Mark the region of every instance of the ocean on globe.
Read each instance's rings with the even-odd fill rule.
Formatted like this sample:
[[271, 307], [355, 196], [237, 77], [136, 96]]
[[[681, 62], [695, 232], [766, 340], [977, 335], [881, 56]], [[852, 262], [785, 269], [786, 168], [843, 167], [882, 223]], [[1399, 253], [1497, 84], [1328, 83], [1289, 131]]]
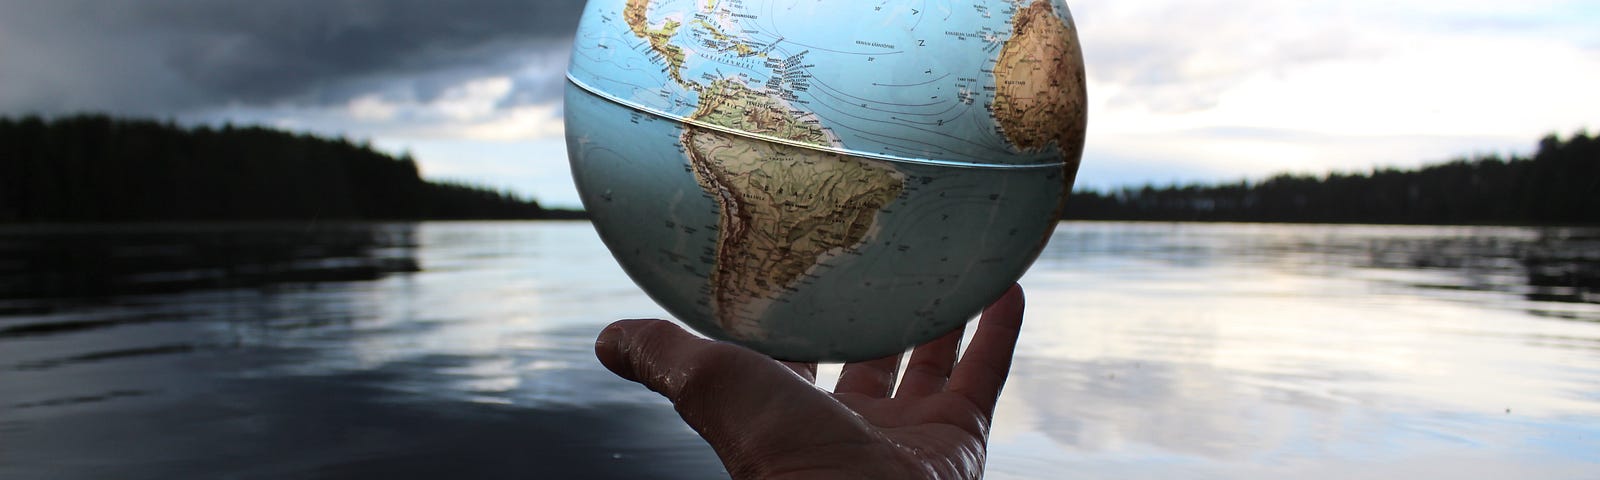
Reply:
[[707, 336], [737, 343], [779, 359], [802, 361], [858, 361], [897, 353], [961, 327], [1007, 290], [1040, 253], [1058, 221], [1082, 154], [1086, 104], [1083, 66], [1074, 21], [1062, 1], [864, 2], [857, 0], [590, 0], [574, 39], [565, 98], [566, 133], [575, 184], [600, 236], [629, 276], [672, 315]]

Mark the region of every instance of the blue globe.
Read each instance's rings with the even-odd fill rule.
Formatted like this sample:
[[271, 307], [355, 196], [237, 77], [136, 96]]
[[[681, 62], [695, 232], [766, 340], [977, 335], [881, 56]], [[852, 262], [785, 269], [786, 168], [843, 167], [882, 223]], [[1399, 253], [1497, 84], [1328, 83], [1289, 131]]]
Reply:
[[1060, 0], [982, 1], [937, 7], [892, 6], [847, 0], [590, 0], [574, 40], [565, 99], [567, 141], [574, 179], [599, 235], [634, 282], [679, 320], [710, 337], [735, 342], [782, 360], [857, 361], [897, 353], [962, 326], [1018, 279], [1041, 251], [1057, 223], [1081, 155], [1086, 116], [1083, 66], [1073, 18]]

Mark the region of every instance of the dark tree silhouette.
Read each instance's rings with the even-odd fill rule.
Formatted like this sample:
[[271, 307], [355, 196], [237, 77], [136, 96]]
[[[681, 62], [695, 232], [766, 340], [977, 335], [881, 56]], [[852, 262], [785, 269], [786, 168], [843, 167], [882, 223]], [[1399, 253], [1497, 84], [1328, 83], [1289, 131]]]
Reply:
[[[122, 120], [99, 115], [84, 115], [47, 120], [36, 117], [0, 118], [0, 222], [193, 221], [236, 220], [378, 220], [584, 218], [582, 212], [543, 209], [535, 201], [470, 185], [423, 181], [410, 155], [393, 156], [343, 138], [332, 139], [255, 127], [182, 127], [170, 121]], [[1364, 173], [1333, 173], [1321, 176], [1280, 174], [1264, 180], [1220, 184], [1128, 187], [1109, 191], [1079, 190], [1068, 200], [1067, 219], [1120, 220], [1440, 224], [1600, 224], [1600, 138], [1581, 131], [1565, 139], [1553, 134], [1541, 139], [1532, 157], [1485, 156], [1407, 170], [1383, 168]]]
[[1116, 220], [1418, 224], [1600, 224], [1600, 138], [1581, 131], [1564, 140], [1553, 134], [1542, 139], [1532, 158], [1488, 156], [1458, 160], [1411, 170], [1384, 168], [1365, 173], [1334, 173], [1322, 176], [1280, 174], [1258, 182], [1245, 181], [1216, 185], [1149, 186], [1124, 188], [1112, 191], [1078, 190], [1068, 199], [1067, 219]]
[[172, 122], [115, 119], [99, 115], [83, 115], [46, 120], [36, 117], [0, 118], [0, 222], [86, 222], [334, 219], [338, 220], [515, 219], [579, 216], [578, 212], [548, 211], [532, 200], [465, 184], [426, 182], [419, 177], [415, 161], [408, 155], [396, 157], [343, 138], [333, 139], [256, 127], [181, 127]]

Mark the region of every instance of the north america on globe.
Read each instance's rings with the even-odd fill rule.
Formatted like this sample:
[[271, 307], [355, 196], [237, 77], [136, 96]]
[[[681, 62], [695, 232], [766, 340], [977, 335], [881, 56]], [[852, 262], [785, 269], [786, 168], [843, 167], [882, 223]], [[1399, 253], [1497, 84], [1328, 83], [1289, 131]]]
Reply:
[[961, 326], [1026, 270], [1050, 236], [1077, 168], [1086, 117], [1081, 51], [1065, 4], [1050, 0], [894, 5], [843, 1], [591, 0], [574, 41], [566, 106], [569, 148], [576, 182], [601, 236], [632, 278], [676, 318], [712, 337], [734, 341], [776, 357], [795, 360], [858, 360], [894, 353]]

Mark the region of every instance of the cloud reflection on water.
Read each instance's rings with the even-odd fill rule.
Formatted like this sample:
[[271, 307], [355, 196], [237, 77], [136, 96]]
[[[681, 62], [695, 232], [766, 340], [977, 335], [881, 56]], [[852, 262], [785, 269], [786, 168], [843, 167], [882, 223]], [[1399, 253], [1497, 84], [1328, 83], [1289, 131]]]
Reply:
[[[179, 465], [187, 472], [344, 473], [427, 472], [413, 457], [455, 466], [474, 461], [482, 473], [527, 467], [529, 459], [571, 457], [578, 467], [610, 465], [616, 473], [664, 462], [689, 479], [716, 473], [715, 459], [657, 395], [609, 375], [592, 359], [592, 336], [610, 319], [664, 315], [621, 272], [585, 223], [426, 223], [418, 225], [334, 226], [331, 241], [302, 236], [305, 224], [280, 232], [158, 227], [154, 233], [58, 232], [56, 237], [0, 231], [0, 253], [70, 245], [81, 258], [106, 259], [112, 270], [56, 252], [48, 271], [28, 272], [13, 254], [0, 263], [0, 276], [92, 288], [0, 292], [0, 435], [7, 439], [0, 476], [68, 461], [160, 475]], [[1578, 479], [1598, 467], [1589, 454], [1600, 446], [1600, 309], [1587, 278], [1600, 256], [1595, 231], [1574, 229], [1067, 223], [1022, 283], [1028, 288], [1028, 317], [1016, 365], [996, 420], [989, 478], [1049, 478], [1068, 472], [1084, 478], [1407, 478], [1511, 476]], [[237, 263], [281, 276], [172, 283], [164, 272], [248, 270]], [[514, 457], [518, 449], [493, 442], [533, 445], [534, 457]], [[559, 446], [518, 432], [577, 439]], [[311, 441], [318, 454], [305, 453], [307, 438], [348, 438], [350, 442]], [[270, 458], [296, 452], [304, 461], [291, 465]], [[352, 264], [374, 274], [340, 277]], [[145, 280], [83, 281], [73, 275]], [[196, 261], [173, 253], [206, 250]]]
[[[1593, 287], [1538, 285], [1527, 273], [1539, 262], [1565, 262], [1564, 272], [1592, 270], [1600, 250], [1592, 231], [1562, 229], [1140, 224], [1065, 224], [1023, 285], [1030, 288], [1029, 315], [1012, 380], [1000, 407], [995, 442], [1000, 459], [1079, 468], [1089, 478], [1185, 476], [1350, 478], [1352, 465], [1369, 464], [1376, 478], [1517, 472], [1543, 478], [1577, 478], [1600, 436], [1600, 306], [1579, 295], [1553, 297], [1530, 294], [1554, 287], [1593, 293]], [[1567, 311], [1562, 322], [1528, 312]], [[1149, 468], [1126, 469], [1130, 461]]]

